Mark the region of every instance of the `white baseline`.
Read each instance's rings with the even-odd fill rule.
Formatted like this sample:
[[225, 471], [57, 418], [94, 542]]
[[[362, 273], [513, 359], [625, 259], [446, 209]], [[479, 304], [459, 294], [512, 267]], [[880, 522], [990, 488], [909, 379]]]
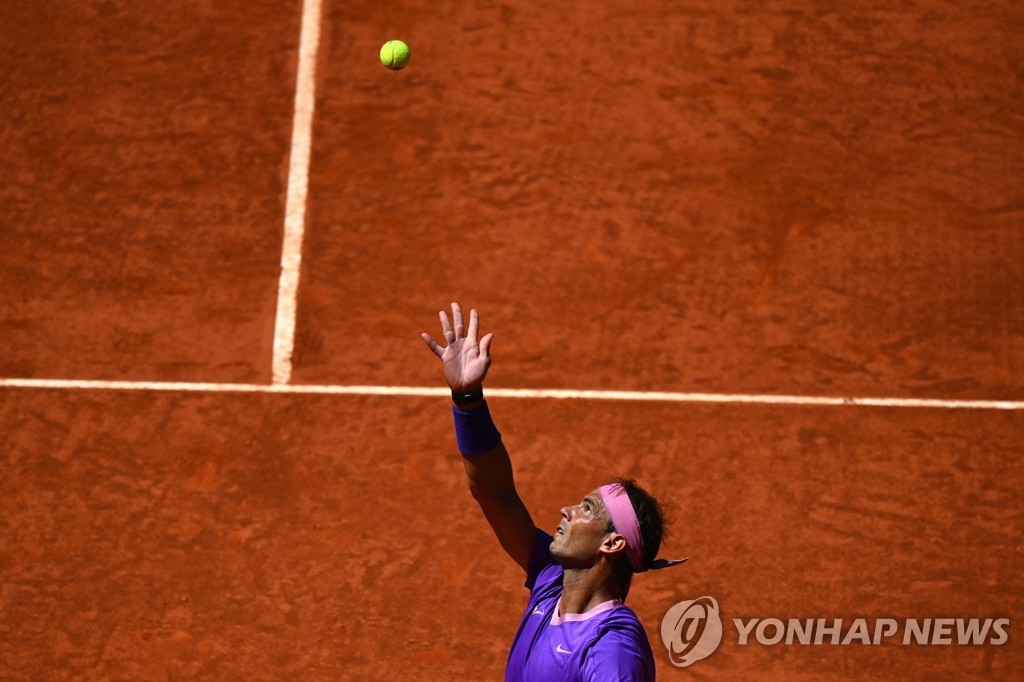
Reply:
[[[965, 400], [876, 397], [844, 397], [753, 394], [543, 389], [487, 388], [487, 396], [526, 399], [557, 399], [668, 402], [785, 405], [825, 406], [861, 406], [894, 408], [1024, 410], [1024, 401], [998, 400]], [[81, 390], [186, 392], [209, 393], [253, 393], [436, 397], [449, 397], [451, 392], [446, 388], [357, 385], [313, 385], [125, 381], [76, 380], [64, 379], [0, 379], [0, 388]]]

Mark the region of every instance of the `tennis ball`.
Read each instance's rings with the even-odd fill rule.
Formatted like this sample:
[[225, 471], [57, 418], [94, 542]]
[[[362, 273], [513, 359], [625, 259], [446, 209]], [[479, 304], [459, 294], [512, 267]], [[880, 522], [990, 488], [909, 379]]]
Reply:
[[383, 65], [391, 70], [400, 70], [406, 66], [410, 59], [410, 51], [408, 46], [400, 40], [390, 40], [382, 46], [380, 53], [380, 58]]

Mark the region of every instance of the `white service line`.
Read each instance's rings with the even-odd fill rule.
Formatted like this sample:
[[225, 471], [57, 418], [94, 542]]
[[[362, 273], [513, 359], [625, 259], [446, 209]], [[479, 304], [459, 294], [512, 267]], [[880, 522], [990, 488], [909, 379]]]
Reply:
[[[833, 397], [786, 395], [580, 390], [550, 389], [516, 389], [488, 388], [487, 396], [526, 399], [563, 399], [662, 402], [834, 406], [863, 406], [905, 408], [1024, 410], [1024, 401], [994, 400], [958, 400], [870, 397]], [[260, 393], [448, 397], [449, 389], [432, 387], [309, 385], [116, 381], [37, 379], [0, 379], [0, 388], [63, 389], [129, 391]]]
[[302, 246], [305, 224], [312, 131], [315, 103], [315, 75], [320, 33], [321, 0], [304, 0], [303, 4], [291, 144], [289, 163], [284, 233], [273, 347], [272, 380], [274, 384], [288, 384], [291, 378], [294, 343], [297, 293], [300, 273]]

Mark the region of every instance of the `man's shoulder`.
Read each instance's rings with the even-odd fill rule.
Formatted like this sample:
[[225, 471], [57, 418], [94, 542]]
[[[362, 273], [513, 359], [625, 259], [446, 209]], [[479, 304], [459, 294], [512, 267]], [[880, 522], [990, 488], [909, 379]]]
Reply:
[[655, 667], [653, 655], [647, 635], [637, 616], [630, 608], [624, 606], [611, 610], [602, 621], [599, 632], [588, 649], [583, 661], [582, 671], [584, 680], [610, 679], [643, 681], [655, 679]]
[[611, 636], [616, 639], [627, 638], [632, 638], [647, 644], [648, 640], [646, 632], [636, 613], [626, 605], [620, 605], [605, 613], [601, 620], [600, 629], [602, 636]]
[[632, 656], [647, 659], [652, 658], [653, 654], [647, 634], [637, 614], [628, 607], [622, 605], [607, 612], [601, 622], [593, 645], [597, 650], [624, 652]]

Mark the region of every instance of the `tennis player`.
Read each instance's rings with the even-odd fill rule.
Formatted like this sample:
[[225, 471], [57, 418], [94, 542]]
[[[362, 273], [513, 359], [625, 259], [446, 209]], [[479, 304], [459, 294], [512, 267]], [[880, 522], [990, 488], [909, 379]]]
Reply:
[[561, 518], [554, 537], [537, 528], [516, 490], [510, 459], [484, 399], [482, 385], [491, 363], [490, 348], [494, 334], [488, 334], [478, 341], [479, 315], [472, 308], [467, 328], [459, 305], [452, 302], [452, 321], [444, 310], [439, 315], [446, 346], [442, 347], [427, 332], [421, 335], [428, 346], [443, 362], [445, 378], [452, 391], [456, 438], [465, 466], [469, 487], [505, 551], [526, 571], [526, 584], [531, 594], [508, 658], [505, 680], [511, 682], [655, 680], [655, 664], [648, 638], [636, 614], [624, 604], [634, 573], [671, 566], [687, 560], [655, 560], [663, 534], [662, 512], [656, 500], [631, 480], [619, 480], [590, 491], [578, 503], [561, 508]]

